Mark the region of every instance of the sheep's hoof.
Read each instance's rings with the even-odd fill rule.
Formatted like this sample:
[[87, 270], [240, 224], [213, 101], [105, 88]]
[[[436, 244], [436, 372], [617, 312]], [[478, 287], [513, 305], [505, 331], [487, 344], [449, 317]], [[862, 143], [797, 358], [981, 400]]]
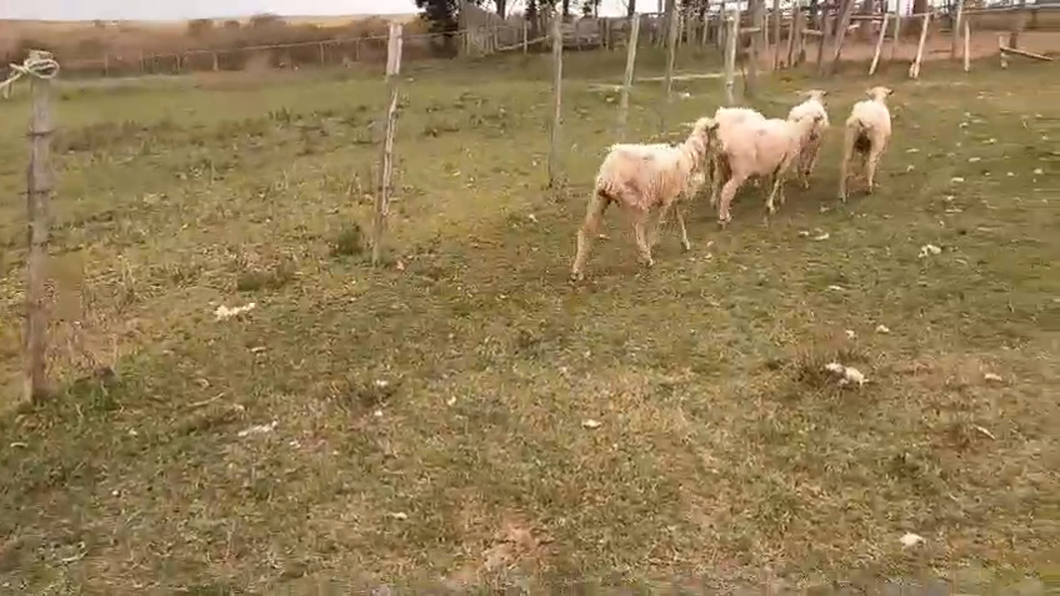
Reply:
[[579, 271], [573, 271], [570, 275], [570, 282], [580, 282], [584, 280], [584, 273]]
[[874, 194], [875, 186], [874, 184], [869, 184], [866, 190], [867, 194], [871, 195]]
[[684, 252], [688, 252], [691, 250], [691, 246], [690, 242], [686, 241], [682, 241], [682, 248]]

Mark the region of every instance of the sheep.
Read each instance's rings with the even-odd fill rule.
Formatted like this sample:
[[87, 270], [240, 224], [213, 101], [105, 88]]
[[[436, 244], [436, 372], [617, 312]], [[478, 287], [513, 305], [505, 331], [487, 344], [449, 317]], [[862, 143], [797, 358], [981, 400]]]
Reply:
[[[584, 222], [576, 236], [577, 247], [571, 274], [572, 281], [584, 279], [584, 267], [601, 219], [610, 202], [618, 203], [632, 214], [635, 238], [642, 262], [649, 267], [655, 265], [650, 250], [656, 244], [658, 227], [664, 223], [669, 212], [680, 199], [693, 193], [697, 183], [703, 182], [698, 170], [703, 160], [710, 150], [717, 128], [716, 122], [710, 118], [700, 118], [694, 123], [692, 132], [682, 144], [675, 146], [660, 144], [643, 145], [621, 144], [612, 146], [600, 167], [588, 205]], [[690, 247], [681, 207], [676, 206], [676, 215], [681, 235], [682, 248], [687, 251]], [[649, 232], [646, 228], [650, 212], [655, 207], [660, 208], [656, 223]]]
[[[735, 108], [721, 107], [716, 110], [713, 118], [718, 124], [717, 136], [719, 148], [723, 150], [727, 139], [736, 136], [737, 130], [746, 125], [754, 125], [766, 121], [765, 116], [753, 109], [737, 107]], [[712, 208], [717, 206], [721, 182], [721, 165], [715, 153], [710, 160], [710, 166], [712, 182], [710, 204]]]
[[893, 93], [892, 89], [878, 85], [866, 91], [871, 99], [859, 101], [855, 104], [845, 124], [843, 155], [840, 174], [839, 197], [845, 203], [847, 196], [847, 182], [849, 165], [855, 154], [865, 163], [868, 193], [872, 194], [875, 184], [875, 173], [882, 155], [888, 144], [891, 134], [891, 117], [885, 99]]
[[769, 215], [776, 211], [774, 200], [778, 195], [782, 205], [785, 200], [783, 184], [790, 168], [797, 158], [814, 129], [821, 121], [821, 116], [815, 114], [793, 121], [772, 118], [743, 128], [738, 134], [726, 140], [719, 159], [721, 174], [726, 175], [727, 180], [721, 192], [719, 208], [719, 223], [724, 227], [731, 219], [729, 208], [732, 200], [740, 186], [751, 176], [772, 176], [772, 187], [766, 204]]
[[795, 121], [806, 115], [821, 115], [821, 120], [800, 153], [796, 167], [796, 173], [801, 176], [803, 187], [809, 189], [811, 176], [815, 167], [823, 138], [824, 130], [828, 128], [830, 124], [824, 101], [827, 91], [816, 89], [812, 89], [799, 94], [806, 97], [805, 101], [795, 106], [789, 111], [787, 120]]

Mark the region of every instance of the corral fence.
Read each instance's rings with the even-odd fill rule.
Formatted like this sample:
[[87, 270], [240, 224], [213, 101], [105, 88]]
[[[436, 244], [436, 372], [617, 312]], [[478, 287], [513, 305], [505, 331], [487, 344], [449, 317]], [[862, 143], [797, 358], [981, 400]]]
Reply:
[[[303, 67], [340, 66], [350, 67], [365, 63], [385, 64], [388, 40], [386, 35], [364, 35], [360, 36], [275, 44], [248, 45], [241, 47], [190, 49], [160, 53], [137, 51], [107, 51], [94, 58], [60, 55], [67, 76], [129, 76], [272, 69], [298, 69]], [[445, 55], [476, 57], [515, 52], [532, 53], [549, 52], [550, 17], [544, 16], [529, 19], [519, 15], [503, 18], [477, 6], [461, 3], [458, 30], [450, 33], [403, 34], [403, 62]], [[627, 48], [632, 19], [627, 17], [586, 17], [560, 19], [565, 51], [615, 50]], [[1060, 30], [1060, 5], [1039, 5], [965, 9], [962, 16], [977, 30]], [[697, 14], [678, 11], [677, 46], [724, 47], [725, 21], [736, 3], [717, 2]], [[797, 11], [790, 7], [773, 12], [767, 0], [761, 30], [766, 46], [779, 46], [792, 35]], [[666, 41], [667, 23], [663, 13], [640, 13], [640, 45], [663, 47]], [[808, 26], [821, 32], [821, 23], [840, 18], [838, 2], [821, 2], [817, 7], [799, 7]], [[852, 16], [850, 39], [874, 39], [880, 27], [869, 14]], [[956, 8], [935, 10], [930, 33], [950, 32], [958, 16]], [[902, 22], [895, 30], [916, 37], [922, 15], [891, 13], [892, 25], [896, 16]], [[754, 15], [745, 8], [740, 15], [740, 30], [755, 28]], [[741, 37], [741, 45], [749, 45], [749, 40]], [[769, 25], [779, 17], [779, 27]]]

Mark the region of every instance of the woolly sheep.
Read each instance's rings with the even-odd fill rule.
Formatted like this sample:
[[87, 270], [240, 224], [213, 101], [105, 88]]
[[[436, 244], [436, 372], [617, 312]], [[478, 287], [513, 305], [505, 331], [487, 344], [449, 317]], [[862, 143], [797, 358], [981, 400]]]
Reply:
[[729, 209], [732, 200], [740, 186], [751, 176], [772, 176], [772, 187], [767, 200], [767, 211], [771, 214], [776, 211], [774, 200], [778, 195], [782, 205], [785, 200], [783, 185], [788, 172], [815, 127], [819, 125], [820, 115], [804, 116], [795, 122], [779, 119], [768, 119], [743, 131], [727, 141], [718, 158], [722, 175], [726, 176], [727, 180], [721, 192], [719, 208], [719, 221], [723, 226], [731, 220]]
[[860, 101], [855, 104], [845, 124], [843, 155], [840, 174], [839, 196], [842, 201], [846, 201], [847, 189], [848, 168], [855, 155], [864, 162], [866, 173], [868, 192], [872, 194], [875, 184], [875, 173], [881, 157], [889, 142], [891, 134], [891, 115], [884, 100], [894, 92], [890, 88], [879, 86], [867, 90], [870, 99]]
[[808, 140], [803, 146], [796, 164], [796, 172], [802, 179], [803, 188], [810, 188], [810, 179], [816, 164], [825, 130], [830, 124], [824, 101], [827, 91], [816, 89], [812, 89], [799, 94], [807, 98], [803, 102], [793, 107], [789, 112], [787, 120], [796, 121], [807, 115], [819, 115], [821, 119]]
[[[765, 121], [766, 117], [753, 109], [737, 107], [733, 108], [721, 107], [715, 111], [714, 119], [718, 124], [717, 130], [718, 148], [723, 151], [727, 140], [734, 138], [740, 134], [738, 131], [746, 126], [753, 126]], [[721, 184], [721, 166], [716, 152], [711, 156], [710, 165], [712, 183], [710, 201], [711, 207], [717, 207], [718, 197]]]
[[[571, 279], [580, 280], [584, 278], [584, 267], [603, 215], [610, 203], [617, 203], [631, 213], [636, 241], [642, 262], [649, 267], [654, 264], [650, 249], [655, 245], [658, 228], [664, 223], [669, 212], [681, 198], [694, 192], [696, 183], [702, 180], [698, 171], [704, 158], [708, 154], [717, 126], [713, 119], [701, 118], [694, 123], [692, 132], [682, 144], [675, 146], [660, 144], [641, 145], [621, 144], [612, 146], [604, 160], [597, 175], [593, 194], [589, 201], [584, 222], [577, 234], [577, 250], [572, 268]], [[675, 207], [677, 220], [682, 237], [682, 247], [686, 250], [691, 249], [680, 205]], [[659, 210], [658, 218], [650, 232], [645, 231], [650, 211], [657, 206]]]

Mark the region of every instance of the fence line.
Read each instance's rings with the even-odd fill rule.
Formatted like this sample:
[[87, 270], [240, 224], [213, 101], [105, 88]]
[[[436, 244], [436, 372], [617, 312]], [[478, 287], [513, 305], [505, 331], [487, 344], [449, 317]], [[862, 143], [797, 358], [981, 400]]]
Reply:
[[[148, 54], [141, 51], [133, 58], [124, 53], [105, 53], [100, 59], [64, 60], [64, 71], [95, 72], [107, 77], [119, 71], [134, 74], [169, 74], [193, 71], [243, 70], [247, 61], [266, 56], [274, 67], [298, 67], [302, 65], [350, 65], [367, 61], [365, 54], [369, 52], [380, 62], [385, 61], [388, 35], [361, 36], [220, 48], [199, 48]], [[516, 50], [528, 51], [531, 47], [543, 52], [550, 36], [546, 33], [530, 39], [529, 21], [514, 23], [506, 20], [447, 33], [404, 34], [403, 39], [406, 49], [419, 43], [421, 47], [429, 47], [433, 41], [444, 39], [465, 54], [485, 55]], [[565, 23], [564, 44], [585, 48], [603, 48], [611, 50], [627, 45], [630, 30], [628, 17], [591, 18], [588, 26], [578, 27], [581, 20]], [[715, 22], [723, 15], [713, 7], [704, 16], [678, 14], [678, 18], [688, 24], [679, 28], [682, 43], [699, 43], [705, 48], [709, 42], [721, 43], [713, 38], [720, 29]], [[1032, 5], [968, 9], [961, 10], [960, 18], [964, 20], [977, 15], [997, 15], [1051, 12], [1060, 9], [1060, 5]], [[665, 23], [661, 13], [638, 13], [639, 21], [648, 28], [647, 44], [663, 46], [666, 37], [659, 28]], [[797, 10], [789, 6], [776, 14], [769, 12], [775, 28], [791, 37]], [[502, 45], [498, 42], [502, 31], [516, 35], [519, 42]], [[854, 21], [882, 21], [882, 13], [868, 15], [852, 15]], [[894, 15], [896, 29], [902, 19], [922, 19], [924, 14]], [[819, 16], [839, 16], [831, 5], [818, 9]], [[942, 15], [957, 16], [940, 9], [931, 11], [936, 23]], [[538, 19], [537, 30], [547, 32], [546, 20]], [[743, 12], [742, 21], [751, 17]]]

